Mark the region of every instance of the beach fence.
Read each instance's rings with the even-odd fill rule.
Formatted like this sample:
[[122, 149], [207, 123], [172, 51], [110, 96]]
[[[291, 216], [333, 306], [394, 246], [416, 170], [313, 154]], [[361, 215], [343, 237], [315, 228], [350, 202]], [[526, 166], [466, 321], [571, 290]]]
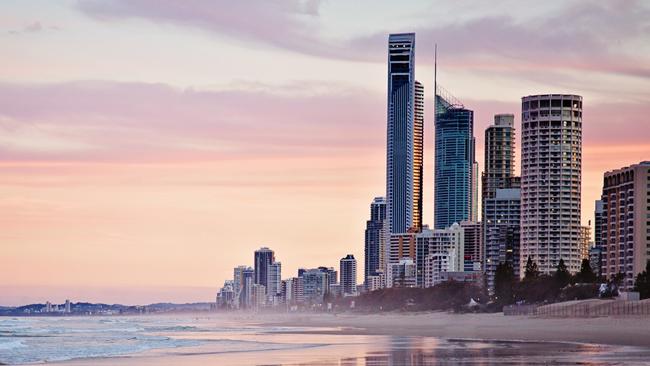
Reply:
[[535, 315], [543, 317], [565, 317], [569, 318], [582, 317], [630, 316], [650, 316], [650, 299], [639, 301], [613, 300], [591, 300], [567, 302], [547, 305], [537, 307]]
[[538, 305], [509, 305], [503, 307], [503, 311], [504, 315], [509, 316], [517, 316], [536, 315]]

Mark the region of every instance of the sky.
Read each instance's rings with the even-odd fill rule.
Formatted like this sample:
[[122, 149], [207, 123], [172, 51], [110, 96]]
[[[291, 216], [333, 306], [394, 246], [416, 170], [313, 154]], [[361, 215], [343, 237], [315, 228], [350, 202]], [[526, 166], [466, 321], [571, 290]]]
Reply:
[[254, 249], [269, 245], [283, 265], [283, 277], [295, 276], [298, 267], [335, 266], [348, 252], [358, 258], [358, 280], [362, 280], [364, 230], [372, 198], [385, 195], [386, 84], [386, 43], [390, 32], [416, 32], [416, 78], [425, 85], [425, 160], [424, 223], [433, 223], [433, 48], [438, 44], [438, 82], [474, 111], [479, 167], [483, 167], [483, 133], [496, 113], [512, 113], [520, 130], [520, 97], [533, 94], [568, 93], [584, 96], [583, 143], [582, 223], [587, 224], [600, 193], [603, 172], [650, 159], [650, 4], [642, 1], [449, 1], [414, 1], [224, 0], [7, 0], [0, 3], [0, 301], [0, 305], [70, 300], [136, 304], [164, 301], [184, 302], [211, 301], [236, 264], [252, 265]]

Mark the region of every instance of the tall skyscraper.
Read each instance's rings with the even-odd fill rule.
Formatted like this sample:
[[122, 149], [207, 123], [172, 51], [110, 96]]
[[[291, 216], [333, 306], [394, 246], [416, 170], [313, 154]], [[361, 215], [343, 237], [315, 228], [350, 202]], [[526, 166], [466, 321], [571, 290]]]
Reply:
[[477, 180], [474, 176], [475, 172], [475, 140], [473, 134], [473, 111], [465, 108], [462, 103], [438, 86], [435, 95], [435, 161], [434, 194], [435, 198], [434, 207], [434, 229], [443, 229], [461, 221], [470, 220], [477, 216], [473, 211], [477, 205], [476, 189]]
[[603, 205], [602, 256], [602, 275], [607, 279], [613, 278], [616, 274], [621, 273], [625, 274], [624, 288], [632, 289], [636, 275], [645, 270], [647, 264], [650, 259], [650, 161], [645, 161], [637, 164], [604, 173], [603, 189], [601, 198]]
[[242, 271], [242, 288], [241, 293], [239, 297], [239, 308], [250, 308], [253, 303], [253, 285], [255, 285], [255, 272], [253, 268], [249, 267]]
[[281, 262], [274, 262], [268, 266], [267, 283], [266, 289], [269, 299], [273, 302], [273, 297], [277, 296], [281, 291]]
[[254, 256], [255, 284], [259, 284], [265, 286], [265, 289], [268, 289], [268, 268], [275, 260], [274, 252], [267, 247], [263, 247], [255, 251]]
[[415, 123], [416, 116], [415, 57], [415, 33], [406, 33], [404, 34], [390, 34], [388, 42], [388, 78], [387, 113], [387, 149], [386, 200], [387, 234], [404, 233], [412, 227], [415, 221], [414, 216], [414, 180], [416, 128]]
[[517, 188], [498, 189], [495, 192], [493, 197], [484, 200], [483, 215], [484, 264], [483, 268], [485, 272], [489, 291], [492, 292], [494, 288], [494, 277], [496, 273], [496, 269], [499, 264], [504, 263], [511, 265], [516, 276], [519, 276], [520, 264], [520, 227], [521, 205], [521, 190]]
[[414, 164], [413, 169], [413, 221], [411, 227], [418, 231], [422, 228], [423, 196], [423, 171], [424, 131], [424, 86], [416, 80], [415, 85], [415, 106], [414, 129], [414, 138], [413, 149], [414, 153], [413, 160]]
[[482, 193], [483, 207], [486, 199], [494, 198], [497, 189], [516, 188], [512, 186], [512, 178], [514, 175], [515, 153], [515, 141], [514, 114], [498, 114], [494, 116], [494, 124], [488, 127], [485, 131], [484, 172], [482, 176]]
[[529, 255], [536, 263], [541, 273], [547, 274], [555, 271], [560, 259], [563, 259], [569, 271], [574, 273], [580, 270], [581, 262], [580, 246], [581, 224], [581, 171], [582, 143], [582, 96], [554, 94], [522, 97], [521, 229], [520, 276], [524, 273], [523, 268]]
[[364, 282], [367, 283], [368, 277], [377, 275], [378, 271], [385, 271], [386, 249], [385, 227], [386, 211], [386, 200], [382, 197], [375, 197], [370, 206], [370, 219], [366, 222], [364, 255]]
[[356, 283], [357, 275], [356, 270], [357, 264], [356, 260], [352, 254], [348, 254], [348, 255], [340, 260], [340, 279], [341, 291], [343, 295], [355, 295], [357, 292], [357, 287]]

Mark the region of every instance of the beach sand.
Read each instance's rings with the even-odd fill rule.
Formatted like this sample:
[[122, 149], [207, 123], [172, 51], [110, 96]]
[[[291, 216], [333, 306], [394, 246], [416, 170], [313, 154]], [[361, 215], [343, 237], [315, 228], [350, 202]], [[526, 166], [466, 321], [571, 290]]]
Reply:
[[413, 336], [427, 336], [431, 337], [494, 340], [508, 340], [573, 342], [650, 347], [650, 317], [611, 317], [589, 318], [569, 318], [555, 319], [521, 316], [505, 316], [501, 313], [489, 314], [454, 314], [435, 312], [433, 313], [396, 313], [367, 315], [345, 314], [313, 314], [260, 317], [260, 324], [273, 325], [327, 327], [340, 327], [342, 329], [331, 331], [339, 334]]
[[[452, 364], [469, 364], [496, 365], [505, 362], [512, 365], [547, 364], [574, 365], [578, 362], [602, 365], [625, 364], [650, 365], [650, 318], [613, 318], [548, 319], [497, 314], [399, 313], [365, 315], [351, 314], [262, 314], [229, 313], [209, 315], [200, 314], [202, 324], [217, 324], [226, 319], [231, 323], [252, 325], [261, 331], [245, 331], [227, 336], [216, 333], [192, 334], [191, 337], [224, 338], [249, 342], [273, 342], [277, 344], [302, 344], [299, 348], [224, 353], [214, 344], [209, 342], [203, 346], [154, 350], [122, 357], [71, 360], [56, 364], [73, 366], [112, 365], [143, 366], [200, 365], [417, 365]], [[183, 338], [183, 334], [171, 335]]]

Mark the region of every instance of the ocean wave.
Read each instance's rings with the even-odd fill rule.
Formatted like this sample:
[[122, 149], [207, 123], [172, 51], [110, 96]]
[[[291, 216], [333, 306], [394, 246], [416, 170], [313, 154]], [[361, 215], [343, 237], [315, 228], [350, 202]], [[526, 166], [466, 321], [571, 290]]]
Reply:
[[13, 350], [11, 349], [26, 347], [21, 340], [10, 340], [8, 341], [0, 340], [0, 350]]

